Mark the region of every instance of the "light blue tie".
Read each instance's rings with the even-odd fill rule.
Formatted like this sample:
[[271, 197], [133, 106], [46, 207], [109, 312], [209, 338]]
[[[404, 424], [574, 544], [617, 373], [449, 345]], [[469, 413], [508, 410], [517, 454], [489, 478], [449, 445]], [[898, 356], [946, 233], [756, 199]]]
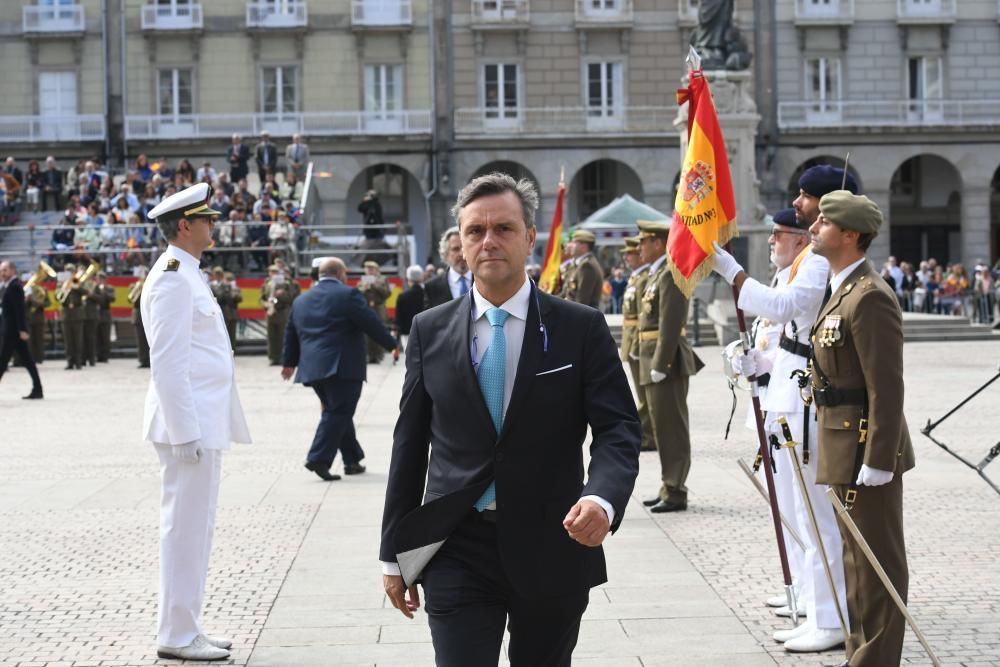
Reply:
[[[477, 373], [479, 384], [498, 436], [502, 428], [505, 379], [505, 339], [503, 326], [510, 313], [499, 308], [490, 308], [485, 314], [492, 327], [492, 338], [490, 344], [480, 362]], [[476, 510], [482, 512], [495, 501], [495, 483], [491, 482], [474, 506]]]
[[463, 296], [467, 294], [469, 290], [469, 286], [468, 281], [464, 275], [460, 277], [459, 281], [460, 291], [460, 295]]

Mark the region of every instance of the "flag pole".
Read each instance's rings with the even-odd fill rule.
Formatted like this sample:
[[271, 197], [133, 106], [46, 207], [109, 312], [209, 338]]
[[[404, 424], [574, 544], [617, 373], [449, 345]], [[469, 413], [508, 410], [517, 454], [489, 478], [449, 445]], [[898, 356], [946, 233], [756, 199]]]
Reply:
[[[759, 453], [762, 459], [769, 501], [787, 600], [793, 624], [798, 625], [798, 610], [794, 592], [784, 536], [774, 483], [772, 468], [772, 462], [764, 428], [763, 416], [760, 405], [759, 388], [755, 377], [750, 377], [751, 397], [759, 445]], [[732, 290], [744, 355], [750, 352], [750, 342], [743, 311], [739, 307], [739, 288], [733, 285]], [[701, 57], [694, 48], [690, 47], [686, 62], [690, 72], [701, 71]], [[731, 252], [731, 243], [727, 242], [725, 246], [727, 251]], [[689, 114], [688, 125], [689, 133], [692, 121]]]

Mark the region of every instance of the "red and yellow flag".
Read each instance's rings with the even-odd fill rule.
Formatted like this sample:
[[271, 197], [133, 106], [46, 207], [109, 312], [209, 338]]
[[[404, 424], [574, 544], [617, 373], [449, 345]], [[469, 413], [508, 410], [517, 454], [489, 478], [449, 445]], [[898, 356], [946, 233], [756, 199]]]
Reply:
[[681, 172], [667, 249], [674, 278], [677, 285], [689, 299], [698, 283], [712, 271], [712, 242], [724, 245], [737, 234], [735, 200], [724, 140], [708, 84], [701, 70], [689, 72], [689, 87], [677, 91], [678, 105], [688, 102], [688, 145]]
[[560, 267], [562, 260], [562, 251], [561, 240], [563, 224], [563, 208], [566, 188], [562, 179], [559, 184], [558, 196], [551, 226], [541, 275], [539, 281], [539, 287], [550, 294], [558, 290], [560, 279]]

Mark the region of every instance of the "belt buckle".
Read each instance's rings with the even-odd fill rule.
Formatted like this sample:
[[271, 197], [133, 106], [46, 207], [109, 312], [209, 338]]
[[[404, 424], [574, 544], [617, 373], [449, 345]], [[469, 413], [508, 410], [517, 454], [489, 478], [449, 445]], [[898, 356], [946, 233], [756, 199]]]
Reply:
[[868, 418], [862, 418], [859, 422], [859, 444], [865, 444], [867, 440], [868, 426]]
[[850, 511], [853, 507], [856, 499], [857, 493], [857, 489], [848, 489], [845, 495], [845, 508]]

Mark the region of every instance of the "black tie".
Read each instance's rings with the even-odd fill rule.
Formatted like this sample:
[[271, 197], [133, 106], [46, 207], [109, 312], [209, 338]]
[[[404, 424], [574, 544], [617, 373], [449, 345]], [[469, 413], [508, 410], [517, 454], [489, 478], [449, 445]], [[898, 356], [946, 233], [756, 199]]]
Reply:
[[820, 310], [822, 310], [830, 299], [832, 295], [832, 287], [830, 283], [828, 283], [825, 290], [821, 304]]

